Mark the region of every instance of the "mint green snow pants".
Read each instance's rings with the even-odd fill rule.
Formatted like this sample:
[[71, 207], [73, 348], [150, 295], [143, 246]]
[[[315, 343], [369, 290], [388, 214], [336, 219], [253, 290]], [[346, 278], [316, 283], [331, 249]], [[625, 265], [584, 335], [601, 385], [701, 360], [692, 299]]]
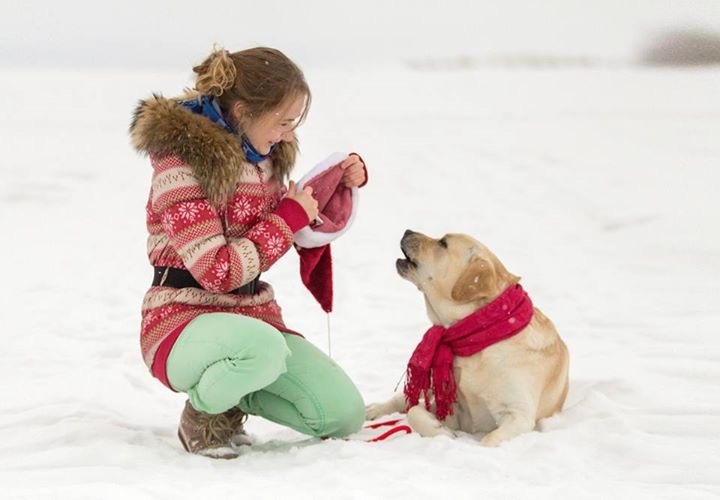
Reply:
[[187, 393], [194, 408], [207, 413], [218, 414], [236, 406], [246, 413], [263, 417], [309, 435], [321, 437], [343, 437], [358, 431], [364, 422], [364, 403], [359, 391], [344, 371], [330, 358], [305, 339], [296, 335], [283, 333], [268, 324], [256, 319], [231, 313], [206, 313], [192, 320], [184, 329], [172, 348], [167, 363], [167, 373], [170, 384], [177, 391]]

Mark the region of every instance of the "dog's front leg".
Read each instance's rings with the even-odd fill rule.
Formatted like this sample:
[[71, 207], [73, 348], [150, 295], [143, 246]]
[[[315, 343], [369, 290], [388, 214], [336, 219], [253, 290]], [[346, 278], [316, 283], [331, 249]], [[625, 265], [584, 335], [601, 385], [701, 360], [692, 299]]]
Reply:
[[535, 426], [535, 422], [533, 418], [522, 412], [513, 411], [509, 411], [499, 416], [496, 420], [499, 423], [497, 428], [484, 436], [479, 442], [484, 446], [495, 447], [502, 443], [502, 442], [533, 430]]
[[403, 412], [407, 406], [404, 393], [403, 392], [399, 392], [392, 395], [394, 396], [387, 401], [382, 403], [373, 403], [366, 406], [366, 420], [373, 420], [382, 416], [397, 412]]
[[420, 404], [408, 409], [408, 422], [411, 428], [424, 437], [433, 437], [441, 435], [453, 438], [455, 437], [455, 433], [438, 420], [435, 415], [428, 411]]

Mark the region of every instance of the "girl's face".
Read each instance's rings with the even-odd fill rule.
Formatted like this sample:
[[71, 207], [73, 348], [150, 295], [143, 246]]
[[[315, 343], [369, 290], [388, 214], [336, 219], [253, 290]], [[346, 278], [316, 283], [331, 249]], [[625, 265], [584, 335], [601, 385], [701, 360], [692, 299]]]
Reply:
[[269, 153], [272, 146], [282, 141], [289, 142], [294, 139], [294, 130], [297, 126], [305, 106], [306, 96], [301, 95], [288, 103], [280, 106], [274, 110], [266, 113], [255, 119], [241, 117], [240, 123], [244, 133], [252, 145], [259, 153], [264, 155]]

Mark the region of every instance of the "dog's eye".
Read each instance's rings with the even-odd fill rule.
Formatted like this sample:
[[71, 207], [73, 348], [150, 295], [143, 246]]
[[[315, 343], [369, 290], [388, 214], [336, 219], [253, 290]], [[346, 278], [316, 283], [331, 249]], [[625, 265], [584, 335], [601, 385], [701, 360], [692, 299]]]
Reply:
[[446, 248], [447, 248], [447, 242], [445, 238], [443, 238], [438, 241], [438, 242], [441, 247]]

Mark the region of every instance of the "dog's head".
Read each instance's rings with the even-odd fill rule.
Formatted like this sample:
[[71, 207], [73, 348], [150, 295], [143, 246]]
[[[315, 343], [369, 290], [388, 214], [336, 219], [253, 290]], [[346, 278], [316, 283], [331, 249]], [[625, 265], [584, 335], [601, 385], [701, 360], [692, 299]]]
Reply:
[[406, 258], [397, 260], [396, 267], [400, 276], [413, 283], [424, 294], [429, 315], [433, 323], [447, 326], [464, 317], [493, 300], [509, 286], [518, 282], [520, 278], [508, 272], [496, 256], [481, 243], [469, 236], [462, 234], [448, 234], [439, 239], [434, 239], [423, 234], [407, 230], [401, 240], [401, 249]]

